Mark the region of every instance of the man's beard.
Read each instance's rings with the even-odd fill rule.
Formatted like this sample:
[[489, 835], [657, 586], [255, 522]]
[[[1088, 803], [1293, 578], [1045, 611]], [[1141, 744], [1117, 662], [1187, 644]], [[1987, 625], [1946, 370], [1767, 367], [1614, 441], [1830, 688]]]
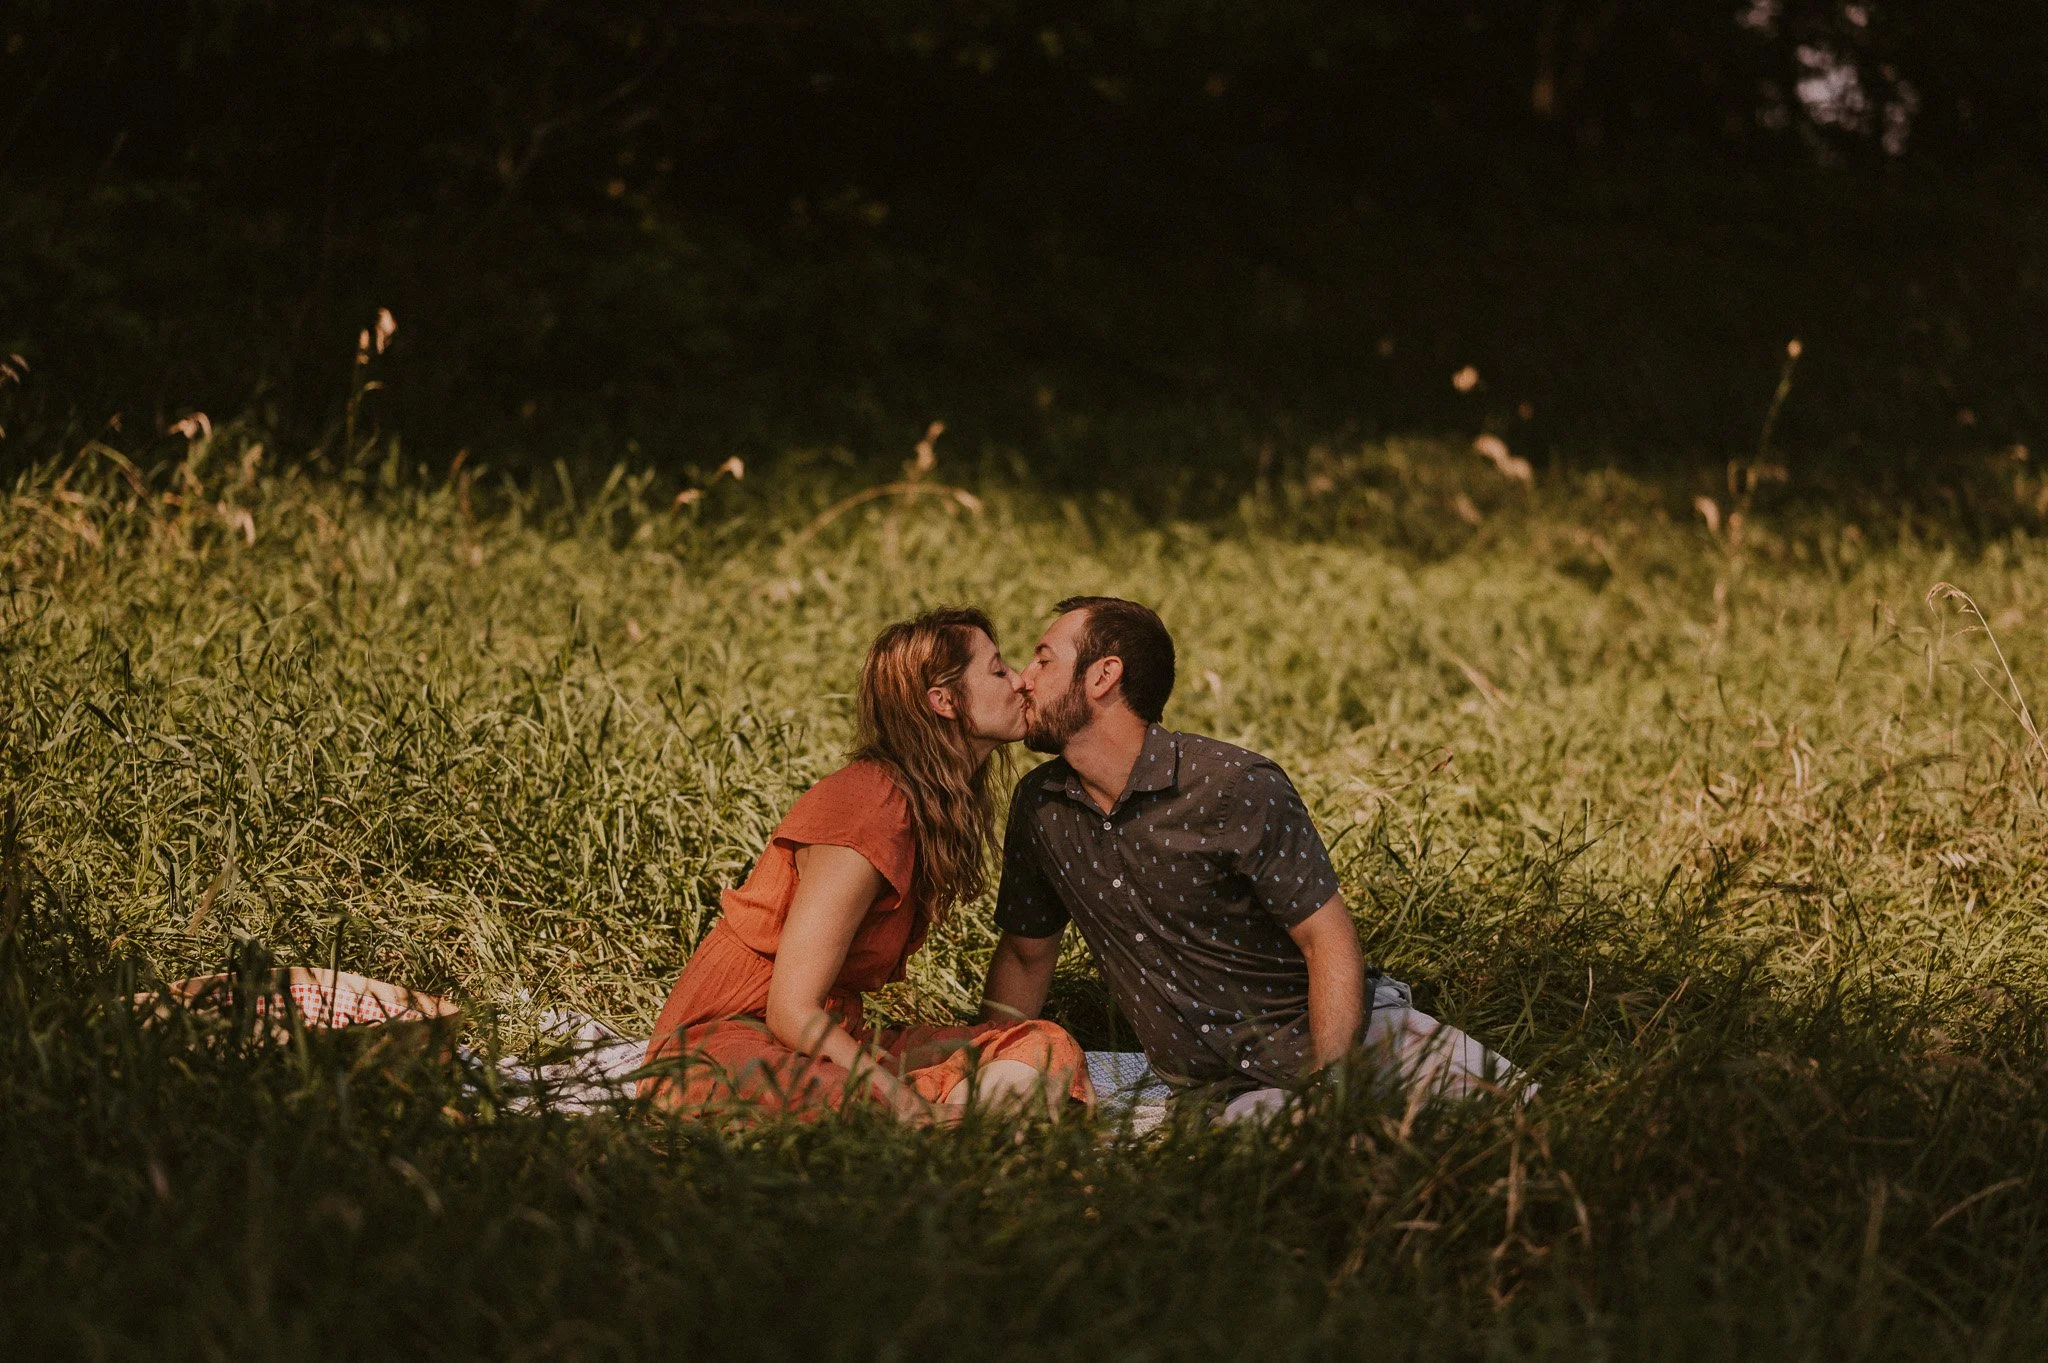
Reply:
[[1024, 744], [1031, 751], [1056, 756], [1064, 747], [1089, 721], [1089, 712], [1084, 691], [1077, 677], [1058, 700], [1046, 709], [1034, 704], [1028, 713]]

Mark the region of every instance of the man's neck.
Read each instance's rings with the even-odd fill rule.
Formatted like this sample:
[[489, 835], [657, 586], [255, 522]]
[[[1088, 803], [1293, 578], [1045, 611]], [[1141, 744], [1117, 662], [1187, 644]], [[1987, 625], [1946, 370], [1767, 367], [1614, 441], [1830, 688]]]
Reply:
[[1128, 786], [1131, 774], [1142, 752], [1150, 725], [1131, 710], [1119, 704], [1113, 709], [1100, 712], [1062, 748], [1061, 755], [1080, 778], [1083, 788], [1100, 811], [1109, 813]]

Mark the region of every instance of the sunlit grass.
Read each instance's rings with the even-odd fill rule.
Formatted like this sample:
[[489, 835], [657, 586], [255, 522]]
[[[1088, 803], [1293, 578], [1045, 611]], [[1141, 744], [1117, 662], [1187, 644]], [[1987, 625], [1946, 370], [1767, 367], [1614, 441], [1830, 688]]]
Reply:
[[[1737, 539], [1675, 492], [1604, 475], [1516, 483], [1467, 451], [1420, 445], [1323, 456], [1214, 524], [1143, 523], [1120, 506], [983, 486], [977, 499], [877, 497], [804, 534], [850, 488], [758, 472], [679, 501], [639, 476], [536, 495], [384, 465], [272, 474], [226, 431], [147, 477], [100, 456], [26, 481], [0, 517], [0, 753], [15, 806], [0, 1213], [20, 1302], [6, 1327], [81, 1352], [262, 1353], [347, 1334], [353, 1353], [943, 1356], [1770, 1355], [2038, 1354], [2048, 1276], [2035, 1172], [2048, 1131], [2041, 1000], [2048, 995], [2048, 763], [2002, 695], [2048, 696], [2048, 548], [2024, 532], [1969, 538], [1903, 511], [1762, 504]], [[945, 600], [983, 605], [1021, 655], [1057, 598], [1088, 590], [1154, 602], [1178, 635], [1182, 680], [1167, 721], [1271, 752], [1295, 775], [1333, 848], [1372, 957], [1417, 986], [1418, 1001], [1536, 1070], [1545, 1095], [1528, 1113], [1380, 1111], [1363, 1092], [1323, 1093], [1298, 1131], [1105, 1143], [1095, 1132], [908, 1134], [868, 1122], [726, 1139], [637, 1119], [511, 1119], [432, 1059], [384, 1063], [339, 1042], [252, 1056], [219, 1039], [136, 1032], [108, 1002], [135, 980], [213, 970], [241, 943], [457, 995], [489, 1043], [519, 1044], [538, 1009], [568, 1005], [639, 1030], [788, 800], [844, 753], [859, 652], [882, 622]], [[895, 1017], [948, 1018], [973, 1006], [991, 932], [984, 903], [958, 914], [882, 1004]], [[1099, 988], [1078, 949], [1063, 965], [1060, 1006], [1092, 1041], [1108, 1037]], [[2012, 525], [2038, 527], [2039, 483], [2011, 472]], [[1983, 619], [1926, 596], [1939, 581], [1968, 590]]]

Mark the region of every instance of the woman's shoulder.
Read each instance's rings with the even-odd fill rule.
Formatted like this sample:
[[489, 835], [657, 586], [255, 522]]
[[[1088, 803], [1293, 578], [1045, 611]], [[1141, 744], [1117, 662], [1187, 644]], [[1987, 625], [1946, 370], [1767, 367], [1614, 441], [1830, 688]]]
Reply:
[[908, 826], [909, 806], [907, 798], [891, 773], [881, 763], [860, 758], [824, 777], [805, 791], [792, 808], [792, 817], [802, 810], [809, 817], [840, 817], [863, 823], [874, 821], [878, 814], [885, 821], [898, 819]]
[[861, 853], [901, 897], [909, 893], [915, 857], [915, 839], [908, 799], [886, 767], [873, 761], [858, 760], [818, 781], [800, 797], [775, 831], [775, 840], [789, 845], [828, 844], [849, 847]]
[[909, 800], [886, 767], [870, 760], [857, 760], [818, 781], [797, 800], [776, 831], [777, 838], [794, 843], [833, 843], [861, 849], [892, 881], [896, 878], [877, 856], [894, 863], [909, 853], [913, 833]]

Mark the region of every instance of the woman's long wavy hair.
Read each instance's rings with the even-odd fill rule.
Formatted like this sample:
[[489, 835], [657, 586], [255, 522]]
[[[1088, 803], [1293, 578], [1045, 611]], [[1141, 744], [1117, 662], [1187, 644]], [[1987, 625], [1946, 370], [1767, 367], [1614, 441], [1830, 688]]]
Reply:
[[[995, 813], [991, 782], [992, 758], [973, 759], [965, 727], [966, 700], [961, 682], [971, 659], [976, 630], [996, 638], [987, 615], [973, 608], [941, 608], [885, 627], [872, 643], [862, 669], [858, 697], [858, 738], [854, 759], [874, 762], [887, 769], [908, 798], [916, 847], [912, 894], [935, 919], [984, 891]], [[934, 686], [951, 692], [959, 719], [948, 719], [931, 709], [926, 693]]]

